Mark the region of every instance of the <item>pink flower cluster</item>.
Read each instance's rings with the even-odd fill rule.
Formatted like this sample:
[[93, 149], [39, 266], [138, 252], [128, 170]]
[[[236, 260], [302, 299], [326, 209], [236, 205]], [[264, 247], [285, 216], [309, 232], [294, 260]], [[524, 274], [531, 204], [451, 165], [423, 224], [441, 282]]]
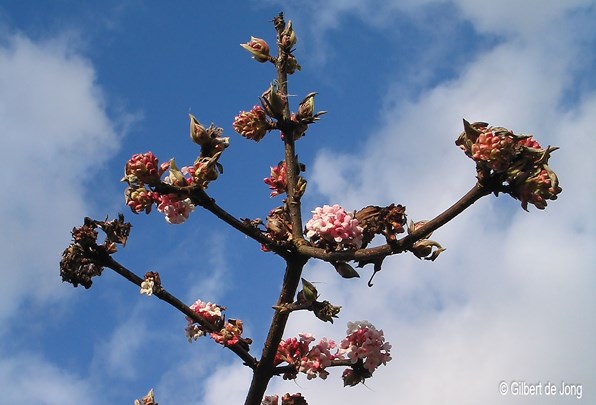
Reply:
[[172, 194], [160, 194], [156, 201], [158, 210], [164, 214], [167, 222], [173, 224], [180, 224], [186, 221], [193, 210], [194, 212], [195, 206], [189, 198], [180, 199], [176, 194], [170, 193]]
[[354, 365], [359, 360], [364, 360], [364, 367], [371, 373], [382, 364], [384, 365], [391, 360], [390, 352], [391, 346], [385, 339], [382, 330], [378, 330], [370, 323], [366, 321], [359, 321], [357, 322], [348, 322], [347, 336], [340, 344], [339, 353], [348, 357]]
[[260, 106], [255, 105], [251, 111], [241, 111], [238, 116], [236, 116], [233, 123], [233, 127], [236, 132], [248, 139], [251, 139], [258, 142], [264, 137], [270, 128], [270, 124], [267, 119], [265, 110]]
[[[316, 340], [311, 334], [303, 333], [299, 334], [299, 338], [290, 338], [280, 342], [274, 362], [276, 366], [284, 362], [294, 366], [296, 370], [284, 373], [284, 379], [296, 379], [298, 372], [306, 373], [308, 379], [317, 378], [326, 379], [328, 375], [327, 368], [331, 366], [334, 360], [344, 360], [343, 365], [347, 359], [354, 366], [346, 370], [343, 375], [352, 374], [358, 375], [355, 382], [348, 385], [354, 385], [370, 376], [380, 365], [384, 365], [391, 360], [390, 353], [391, 345], [385, 341], [382, 330], [377, 330], [373, 325], [366, 321], [348, 322], [347, 336], [343, 339], [338, 347], [334, 341], [324, 338], [311, 348], [310, 344]], [[358, 371], [358, 364], [368, 370], [366, 374]]]
[[299, 333], [299, 339], [291, 338], [281, 341], [273, 364], [278, 365], [283, 362], [296, 366], [296, 371], [284, 374], [284, 379], [295, 379], [298, 372], [306, 373], [309, 380], [318, 377], [325, 380], [329, 373], [324, 369], [330, 365], [332, 360], [338, 357], [334, 354], [329, 351], [335, 349], [336, 345], [333, 340], [322, 339], [318, 344], [310, 348], [310, 344], [316, 339], [308, 333]]
[[[222, 311], [225, 309], [210, 302], [205, 302], [198, 300], [189, 307], [189, 308], [207, 321], [214, 325], [220, 325], [223, 319]], [[206, 334], [205, 330], [191, 318], [186, 317], [188, 324], [185, 330], [185, 334], [190, 343], [191, 342]]]
[[[218, 323], [222, 317], [222, 308], [216, 304], [209, 302], [204, 302], [200, 300], [196, 300], [189, 308], [206, 320], [211, 323], [214, 324]], [[192, 323], [192, 319], [187, 317], [187, 320]]]
[[282, 162], [275, 167], [271, 167], [270, 176], [269, 178], [265, 178], [264, 181], [269, 187], [272, 192], [270, 193], [270, 197], [274, 197], [287, 192], [287, 173], [286, 166], [285, 162]]
[[360, 248], [362, 244], [362, 233], [363, 229], [358, 225], [358, 220], [351, 215], [346, 213], [338, 204], [332, 206], [326, 205], [322, 207], [318, 207], [313, 211], [313, 216], [306, 224], [306, 236], [315, 242], [318, 240], [351, 246], [351, 247]]
[[548, 163], [551, 153], [558, 148], [549, 146], [545, 149], [530, 135], [517, 135], [505, 128], [499, 127], [492, 127], [485, 123], [469, 123], [465, 121], [465, 131], [461, 133], [456, 143], [467, 155], [477, 162], [477, 168], [481, 174], [480, 179], [490, 177], [496, 186], [494, 192], [504, 192], [521, 201], [522, 208], [527, 210], [528, 202], [543, 210], [547, 205], [547, 200], [555, 200], [561, 191], [556, 174], [549, 168]]
[[150, 152], [140, 154], [134, 154], [125, 167], [125, 174], [121, 181], [129, 183], [129, 185], [125, 192], [125, 201], [133, 213], [137, 214], [143, 211], [147, 213], [151, 211], [153, 204], [157, 205], [158, 211], [164, 214], [166, 221], [172, 224], [179, 224], [184, 222], [195, 207], [190, 199], [175, 193], [161, 194], [154, 190], [154, 186], [158, 185], [161, 181], [161, 177], [169, 168], [170, 172], [163, 183], [182, 186], [193, 183], [193, 178], [187, 178], [183, 175], [193, 175], [185, 166], [180, 172], [172, 161], [159, 165], [158, 159]]

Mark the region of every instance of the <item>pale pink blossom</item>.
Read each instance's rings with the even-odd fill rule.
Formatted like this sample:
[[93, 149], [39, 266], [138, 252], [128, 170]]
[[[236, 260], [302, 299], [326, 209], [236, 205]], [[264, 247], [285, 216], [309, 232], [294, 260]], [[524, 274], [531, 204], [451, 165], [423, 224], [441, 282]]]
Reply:
[[354, 365], [358, 360], [362, 359], [364, 363], [364, 367], [371, 373], [381, 364], [385, 365], [391, 358], [390, 353], [391, 345], [385, 341], [382, 330], [377, 330], [373, 325], [366, 321], [360, 321], [358, 322], [348, 322], [347, 337], [341, 341], [338, 351], [340, 355], [346, 355]]
[[187, 338], [189, 342], [195, 341], [200, 337], [205, 335], [206, 334], [204, 330], [200, 327], [200, 325], [194, 323], [190, 323], [185, 329], [185, 335]]
[[154, 280], [150, 279], [146, 279], [141, 283], [140, 294], [147, 294], [145, 295], [151, 296], [153, 293], [154, 283], [155, 285]]
[[[209, 302], [204, 302], [199, 299], [189, 307], [190, 309], [211, 323], [216, 324], [222, 317], [222, 308], [216, 304]], [[188, 322], [194, 322], [193, 320], [187, 317]]]
[[[218, 325], [223, 318], [222, 310], [226, 309], [210, 302], [205, 302], [198, 300], [188, 308], [213, 325]], [[190, 343], [200, 337], [206, 335], [205, 329], [201, 325], [197, 324], [194, 320], [187, 316], [188, 325], [185, 329], [185, 334]]]
[[322, 338], [319, 343], [311, 348], [306, 356], [303, 356], [300, 360], [300, 366], [299, 371], [307, 374], [307, 378], [310, 379], [316, 378], [317, 376], [324, 380], [326, 379], [329, 373], [324, 369], [330, 366], [332, 360], [338, 357], [330, 351], [336, 348], [336, 344], [333, 340], [329, 340], [326, 338]]
[[306, 223], [306, 237], [312, 239], [316, 236], [320, 239], [351, 246], [356, 248], [360, 248], [362, 244], [362, 233], [363, 229], [358, 225], [358, 220], [348, 213], [338, 205], [336, 204], [332, 206], [326, 205], [322, 207], [318, 207], [313, 211], [313, 217]]
[[173, 224], [180, 224], [186, 221], [193, 210], [194, 212], [195, 206], [189, 198], [180, 199], [176, 194], [170, 193], [172, 194], [163, 194], [159, 196], [157, 209], [164, 214], [167, 222]]

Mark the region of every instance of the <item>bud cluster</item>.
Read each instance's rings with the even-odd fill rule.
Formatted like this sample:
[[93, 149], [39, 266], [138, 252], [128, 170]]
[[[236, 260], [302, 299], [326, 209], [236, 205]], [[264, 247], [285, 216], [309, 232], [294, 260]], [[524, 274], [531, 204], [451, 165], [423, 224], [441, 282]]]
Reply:
[[338, 204], [332, 206], [326, 205], [322, 207], [318, 207], [312, 212], [313, 216], [306, 224], [306, 237], [310, 239], [312, 243], [319, 247], [331, 250], [338, 250], [354, 248], [358, 249], [362, 246], [363, 238], [362, 232], [363, 228], [359, 226], [359, 222], [354, 216], [347, 213]]
[[[209, 182], [217, 179], [219, 173], [223, 173], [223, 167], [218, 161], [222, 153], [229, 146], [229, 137], [221, 137], [223, 130], [211, 124], [207, 129], [192, 115], [190, 115], [190, 139], [202, 148], [192, 167], [177, 168], [174, 158], [160, 165], [158, 160], [152, 152], [136, 154], [126, 163], [124, 177], [120, 180], [128, 184], [125, 194], [126, 205], [136, 214], [142, 212], [149, 213], [155, 203], [158, 211], [163, 213], [167, 222], [174, 224], [183, 223], [189, 216], [195, 206], [184, 190], [191, 187], [207, 188]], [[162, 192], [164, 184], [178, 188], [180, 192], [172, 192], [170, 188], [167, 192]], [[167, 171], [166, 175], [162, 182], [162, 177]]]
[[547, 205], [547, 200], [555, 200], [561, 191], [556, 174], [549, 168], [548, 163], [551, 153], [558, 148], [549, 146], [544, 150], [532, 136], [526, 135], [516, 135], [511, 131], [501, 127], [492, 127], [485, 123], [478, 122], [471, 124], [464, 120], [464, 130], [455, 143], [471, 158], [476, 162], [480, 181], [490, 179], [497, 182], [495, 192], [504, 191], [520, 201], [523, 209], [527, 210], [528, 203], [532, 204], [539, 209], [544, 209]]
[[267, 118], [265, 110], [260, 106], [255, 105], [250, 111], [241, 111], [238, 116], [236, 116], [233, 123], [233, 127], [235, 131], [244, 137], [258, 142], [261, 140], [272, 127], [271, 123]]

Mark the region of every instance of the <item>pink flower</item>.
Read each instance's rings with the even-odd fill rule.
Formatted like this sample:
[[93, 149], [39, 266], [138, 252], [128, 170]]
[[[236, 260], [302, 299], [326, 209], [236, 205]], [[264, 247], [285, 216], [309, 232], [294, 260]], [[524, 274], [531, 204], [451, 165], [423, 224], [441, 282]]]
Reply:
[[300, 334], [300, 339], [294, 338], [289, 338], [284, 341], [281, 341], [275, 357], [274, 364], [277, 365], [283, 362], [290, 364], [294, 364], [309, 352], [309, 345], [314, 339], [311, 335], [305, 334]]
[[299, 371], [307, 374], [307, 378], [310, 379], [316, 378], [317, 376], [324, 380], [326, 379], [329, 373], [324, 368], [331, 366], [331, 361], [337, 357], [334, 353], [333, 355], [330, 350], [335, 349], [336, 343], [332, 340], [328, 340], [327, 338], [323, 338], [318, 344], [311, 348], [307, 355], [302, 357], [300, 360], [300, 364]]
[[362, 229], [358, 224], [358, 220], [351, 215], [346, 213], [338, 204], [332, 206], [326, 205], [322, 207], [318, 207], [313, 211], [313, 217], [306, 223], [306, 237], [311, 238], [316, 237], [325, 241], [348, 245], [356, 248], [360, 248], [362, 244]]
[[274, 362], [275, 365], [285, 362], [296, 367], [295, 371], [284, 373], [284, 379], [295, 379], [298, 372], [302, 372], [306, 374], [308, 379], [312, 379], [318, 377], [325, 380], [329, 373], [324, 369], [330, 366], [333, 359], [337, 358], [337, 353], [332, 354], [331, 350], [336, 349], [335, 341], [322, 338], [319, 343], [311, 348], [309, 346], [316, 339], [310, 334], [304, 333], [300, 333], [299, 338], [290, 338], [280, 343]]
[[129, 183], [136, 182], [140, 182], [144, 184], [154, 184], [158, 183], [163, 172], [159, 166], [158, 160], [151, 151], [146, 153], [138, 154], [134, 154], [126, 164], [125, 169], [125, 175], [122, 181], [129, 181]]
[[384, 365], [391, 360], [390, 353], [391, 345], [385, 341], [382, 330], [377, 330], [373, 325], [366, 321], [361, 321], [357, 322], [348, 322], [347, 337], [340, 343], [339, 354], [347, 356], [354, 365], [361, 358], [364, 362], [364, 366], [371, 374], [380, 364]]
[[190, 198], [181, 199], [175, 194], [167, 194], [159, 195], [157, 210], [165, 214], [165, 218], [168, 223], [175, 224], [181, 224], [187, 219], [195, 207]]
[[[205, 302], [198, 300], [188, 308], [213, 325], [219, 325], [223, 319], [222, 311], [226, 309], [210, 302]], [[206, 331], [203, 327], [187, 316], [188, 325], [185, 329], [185, 334], [190, 343], [200, 337], [206, 335]]]
[[[190, 306], [190, 309], [212, 324], [217, 324], [222, 318], [222, 308], [216, 304], [209, 302], [205, 302], [198, 300]], [[195, 322], [193, 320], [187, 317], [189, 323]]]
[[251, 111], [241, 111], [238, 116], [235, 117], [233, 127], [236, 132], [245, 137], [259, 142], [266, 134], [270, 127], [270, 125], [266, 117], [266, 114], [263, 108], [255, 105]]
[[273, 191], [270, 193], [270, 197], [274, 197], [280, 194], [287, 192], [287, 172], [285, 162], [282, 162], [275, 167], [271, 167], [270, 176], [269, 178], [265, 178], [264, 181], [269, 187]]

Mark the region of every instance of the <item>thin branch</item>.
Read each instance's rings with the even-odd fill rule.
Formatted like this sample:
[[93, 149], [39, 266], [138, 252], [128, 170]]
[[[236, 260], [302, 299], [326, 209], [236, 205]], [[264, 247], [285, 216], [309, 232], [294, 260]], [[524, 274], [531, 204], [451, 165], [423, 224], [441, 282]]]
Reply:
[[[219, 329], [201, 317], [189, 307], [177, 298], [168, 292], [163, 287], [154, 292], [155, 296], [169, 304], [211, 332], [219, 332]], [[115, 260], [105, 252], [96, 258], [98, 264], [111, 269], [133, 283], [140, 287], [144, 280], [126, 268]], [[241, 358], [247, 366], [253, 369], [256, 367], [257, 361], [249, 352], [239, 345], [225, 346]]]
[[185, 193], [192, 200], [193, 204], [204, 208], [212, 213], [223, 221], [247, 236], [253, 239], [257, 242], [263, 244], [271, 251], [276, 253], [285, 259], [290, 256], [290, 252], [286, 249], [274, 243], [268, 238], [256, 227], [244, 221], [239, 220], [217, 204], [214, 199], [209, 196], [201, 187], [182, 187], [174, 186], [164, 183], [162, 183], [155, 187], [159, 192], [166, 193]]
[[323, 249], [307, 245], [302, 245], [298, 247], [298, 253], [306, 257], [313, 258], [317, 258], [329, 262], [348, 261], [371, 262], [382, 259], [390, 255], [404, 252], [416, 242], [445, 224], [454, 218], [481, 198], [490, 194], [492, 191], [486, 188], [477, 182], [468, 192], [449, 208], [411, 233], [392, 243], [371, 248], [334, 252], [330, 252]]

